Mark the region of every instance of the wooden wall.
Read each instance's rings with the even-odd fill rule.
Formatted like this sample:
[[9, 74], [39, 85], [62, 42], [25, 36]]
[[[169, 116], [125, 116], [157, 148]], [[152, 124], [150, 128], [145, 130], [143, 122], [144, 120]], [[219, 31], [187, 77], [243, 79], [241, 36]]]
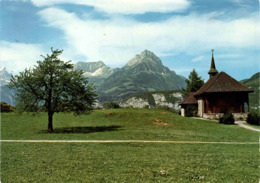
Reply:
[[234, 113], [243, 113], [244, 111], [244, 103], [247, 103], [248, 105], [248, 93], [240, 92], [232, 92], [228, 93], [213, 93], [205, 95], [204, 96], [203, 98], [204, 102], [204, 112], [207, 113], [223, 113], [230, 110]]

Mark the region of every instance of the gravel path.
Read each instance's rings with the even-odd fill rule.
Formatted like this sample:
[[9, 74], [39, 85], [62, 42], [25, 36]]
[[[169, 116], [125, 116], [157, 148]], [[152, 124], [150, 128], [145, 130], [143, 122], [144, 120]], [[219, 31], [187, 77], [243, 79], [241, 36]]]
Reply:
[[[249, 130], [260, 132], [260, 129], [257, 129], [253, 127], [246, 125], [246, 121], [236, 121], [235, 124], [240, 126], [241, 127], [245, 128]], [[218, 122], [218, 120], [213, 120], [197, 117], [192, 117], [195, 119], [206, 120], [216, 122]]]
[[254, 131], [260, 132], [260, 129], [257, 129], [253, 127], [246, 125], [244, 124], [247, 122], [243, 121], [236, 121], [235, 124], [239, 125], [241, 127]]
[[0, 142], [8, 142], [27, 143], [163, 143], [182, 144], [260, 144], [257, 142], [219, 142], [201, 141], [162, 141], [144, 140], [0, 140]]

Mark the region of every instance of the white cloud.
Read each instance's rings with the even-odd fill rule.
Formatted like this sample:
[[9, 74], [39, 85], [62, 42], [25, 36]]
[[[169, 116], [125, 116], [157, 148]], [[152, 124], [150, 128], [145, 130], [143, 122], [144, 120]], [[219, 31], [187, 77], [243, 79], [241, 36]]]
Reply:
[[170, 54], [177, 54], [183, 52], [190, 54], [204, 52], [213, 48], [217, 50], [227, 48], [234, 48], [238, 49], [247, 48], [255, 48], [260, 39], [257, 35], [260, 31], [256, 23], [256, 17], [225, 21], [214, 19], [214, 14], [202, 15], [192, 14], [185, 16], [179, 16], [170, 18], [162, 22], [142, 23], [135, 20], [116, 16], [108, 20], [93, 20], [90, 18], [86, 20], [79, 19], [76, 15], [57, 8], [48, 8], [39, 12], [39, 15], [51, 26], [64, 31], [66, 41], [74, 51], [73, 54], [80, 54], [86, 56], [90, 61], [102, 60], [109, 65], [122, 65], [122, 62], [126, 63], [130, 59], [137, 53], [139, 53], [145, 49], [155, 52], [158, 56]]
[[192, 62], [198, 62], [204, 60], [204, 56], [199, 56], [197, 57], [192, 59]]
[[15, 43], [4, 41], [0, 41], [0, 56], [1, 54], [0, 61], [0, 66], [4, 66], [9, 70], [7, 71], [12, 71], [16, 73], [25, 69], [31, 67], [36, 64], [36, 61], [41, 59], [43, 57], [39, 56], [44, 53], [41, 48], [40, 45], [31, 44]]
[[44, 6], [52, 6], [56, 4], [76, 4], [80, 5], [93, 6], [96, 10], [101, 11], [108, 13], [130, 14], [142, 14], [146, 12], [166, 12], [181, 11], [187, 9], [190, 5], [189, 1], [187, 0], [139, 0], [141, 1], [135, 0], [75, 0], [31, 0], [35, 6], [41, 7]]

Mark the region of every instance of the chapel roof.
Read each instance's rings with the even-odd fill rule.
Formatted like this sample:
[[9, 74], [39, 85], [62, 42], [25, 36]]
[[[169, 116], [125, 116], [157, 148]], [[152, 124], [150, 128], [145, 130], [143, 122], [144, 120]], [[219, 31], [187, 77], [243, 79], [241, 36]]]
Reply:
[[249, 93], [255, 91], [249, 88], [237, 81], [233, 78], [224, 72], [221, 72], [213, 76], [194, 94], [195, 97], [206, 93], [210, 93], [229, 92], [245, 92]]
[[190, 92], [184, 99], [183, 101], [179, 103], [179, 105], [192, 104], [198, 104], [198, 103], [195, 97], [194, 96], [195, 92]]

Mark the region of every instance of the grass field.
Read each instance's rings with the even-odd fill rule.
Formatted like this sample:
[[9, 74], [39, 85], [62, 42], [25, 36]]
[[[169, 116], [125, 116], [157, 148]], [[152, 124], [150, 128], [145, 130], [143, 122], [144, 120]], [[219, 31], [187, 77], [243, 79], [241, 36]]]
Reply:
[[[33, 143], [1, 142], [1, 179], [3, 183], [8, 182], [259, 182], [259, 144], [181, 144], [159, 143]], [[47, 116], [44, 112], [36, 116], [25, 114], [19, 115], [15, 113], [1, 113], [1, 140], [9, 139], [20, 140], [30, 139], [55, 140], [161, 140], [184, 141], [225, 142], [258, 142], [259, 134], [235, 125], [222, 125], [215, 122], [185, 118], [166, 111], [152, 109], [119, 109], [115, 110], [97, 110], [89, 115], [75, 117], [71, 114], [54, 114], [54, 133], [50, 134], [46, 133], [47, 127]]]

